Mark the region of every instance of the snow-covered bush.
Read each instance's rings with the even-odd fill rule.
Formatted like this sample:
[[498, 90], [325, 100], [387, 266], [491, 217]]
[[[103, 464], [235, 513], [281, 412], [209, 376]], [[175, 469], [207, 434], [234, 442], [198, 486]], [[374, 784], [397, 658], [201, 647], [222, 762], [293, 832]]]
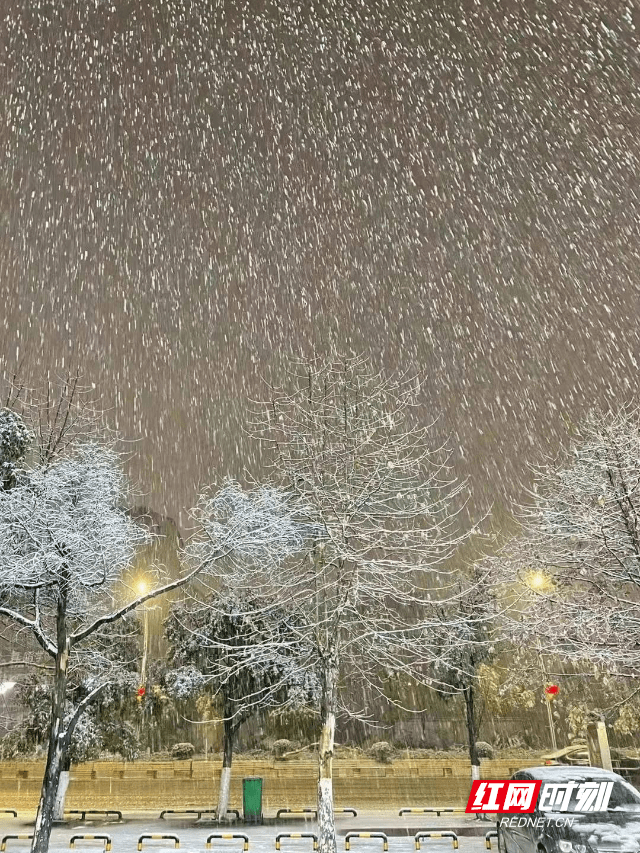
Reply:
[[637, 703], [633, 702], [627, 702], [620, 710], [619, 715], [613, 726], [613, 730], [619, 734], [629, 736], [636, 736], [640, 728], [640, 709]]
[[101, 733], [102, 749], [112, 754], [121, 756], [123, 760], [131, 761], [136, 760], [140, 754], [140, 740], [137, 731], [131, 723], [119, 720], [115, 720], [107, 724], [103, 723]]
[[88, 715], [84, 715], [78, 721], [74, 729], [71, 741], [70, 752], [70, 758], [73, 763], [80, 763], [98, 759], [101, 749], [101, 738], [100, 733], [93, 719]]
[[171, 750], [171, 757], [176, 760], [183, 760], [192, 758], [195, 752], [195, 748], [191, 743], [183, 742], [174, 745]]
[[5, 735], [0, 742], [0, 758], [4, 761], [13, 760], [20, 756], [24, 755], [28, 748], [28, 743], [23, 730], [19, 729], [14, 729]]
[[385, 741], [381, 741], [373, 744], [369, 747], [368, 752], [369, 756], [373, 758], [378, 762], [387, 764], [391, 763], [395, 754], [395, 751], [391, 744]]
[[316, 742], [318, 738], [319, 716], [316, 709], [307, 705], [300, 707], [280, 707], [270, 710], [266, 715], [266, 726], [267, 734], [274, 739], [290, 738], [293, 733], [301, 743]]
[[566, 712], [566, 718], [569, 729], [569, 737], [573, 740], [586, 738], [587, 725], [591, 722], [598, 721], [601, 717], [600, 711], [591, 707], [585, 703], [577, 703], [568, 705]]
[[476, 743], [476, 747], [477, 753], [479, 758], [492, 759], [494, 756], [494, 750], [491, 744], [485, 742], [479, 741]]
[[272, 753], [276, 759], [282, 759], [286, 753], [292, 751], [294, 748], [294, 744], [290, 740], [286, 739], [279, 739], [274, 742], [272, 746]]
[[191, 664], [174, 670], [168, 670], [164, 675], [164, 679], [167, 690], [168, 696], [174, 699], [181, 701], [197, 697], [203, 691], [207, 684], [207, 680], [203, 674]]

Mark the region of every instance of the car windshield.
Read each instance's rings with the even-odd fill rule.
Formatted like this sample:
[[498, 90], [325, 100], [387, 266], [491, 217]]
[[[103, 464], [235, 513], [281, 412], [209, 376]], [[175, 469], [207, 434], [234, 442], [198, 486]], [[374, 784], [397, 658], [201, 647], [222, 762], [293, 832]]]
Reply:
[[631, 787], [623, 782], [598, 779], [590, 779], [574, 782], [568, 781], [552, 783], [546, 782], [542, 785], [539, 802], [541, 811], [552, 812], [583, 813], [605, 813], [613, 811], [627, 811], [636, 812], [640, 811], [640, 794]]
[[633, 810], [640, 808], [640, 795], [632, 789], [620, 783], [615, 783], [612, 789], [612, 793], [608, 805], [608, 809], [632, 807]]

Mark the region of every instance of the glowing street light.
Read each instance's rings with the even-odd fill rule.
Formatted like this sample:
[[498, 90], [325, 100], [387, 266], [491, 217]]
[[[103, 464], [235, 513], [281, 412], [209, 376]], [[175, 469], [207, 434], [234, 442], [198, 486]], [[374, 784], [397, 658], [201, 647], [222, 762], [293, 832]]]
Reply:
[[525, 582], [528, 587], [535, 592], [541, 593], [551, 589], [552, 585], [551, 578], [545, 573], [539, 570], [536, 570], [529, 572], [525, 578]]
[[143, 596], [149, 592], [149, 581], [145, 578], [139, 578], [135, 583], [135, 590], [138, 596]]
[[[553, 751], [557, 749], [557, 743], [552, 708], [553, 700], [557, 697], [559, 690], [558, 685], [550, 683], [549, 681], [539, 640], [537, 640], [536, 645], [543, 677], [546, 684], [543, 693], [547, 706], [549, 726]], [[523, 577], [524, 585], [535, 593], [542, 594], [550, 591], [554, 588], [553, 577], [541, 570], [532, 569]]]

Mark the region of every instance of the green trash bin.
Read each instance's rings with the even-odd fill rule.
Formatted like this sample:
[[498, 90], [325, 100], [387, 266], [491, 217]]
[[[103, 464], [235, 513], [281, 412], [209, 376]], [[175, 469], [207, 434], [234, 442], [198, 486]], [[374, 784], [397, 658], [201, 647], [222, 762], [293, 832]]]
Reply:
[[263, 824], [262, 805], [262, 791], [263, 781], [262, 777], [247, 777], [243, 779], [243, 814], [245, 823]]

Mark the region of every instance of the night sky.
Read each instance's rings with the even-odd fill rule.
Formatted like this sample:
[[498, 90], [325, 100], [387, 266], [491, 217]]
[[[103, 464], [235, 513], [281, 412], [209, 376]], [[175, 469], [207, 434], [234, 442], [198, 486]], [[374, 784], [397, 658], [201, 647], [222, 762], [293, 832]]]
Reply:
[[450, 436], [455, 474], [469, 479], [473, 512], [501, 511], [520, 495], [528, 464], [555, 450], [591, 407], [637, 403], [640, 293], [640, 12], [632, 2], [414, 0], [234, 2], [198, 0], [0, 0], [0, 369], [12, 372], [20, 361], [26, 382], [80, 365], [84, 384], [95, 384], [115, 426], [129, 439], [141, 438], [131, 470], [152, 508], [183, 520], [201, 485], [258, 468], [256, 449], [241, 431], [246, 398], [266, 395], [261, 377], [279, 378], [285, 355], [339, 351], [369, 354], [377, 367], [415, 371], [425, 382], [424, 419], [435, 420], [434, 441]]

